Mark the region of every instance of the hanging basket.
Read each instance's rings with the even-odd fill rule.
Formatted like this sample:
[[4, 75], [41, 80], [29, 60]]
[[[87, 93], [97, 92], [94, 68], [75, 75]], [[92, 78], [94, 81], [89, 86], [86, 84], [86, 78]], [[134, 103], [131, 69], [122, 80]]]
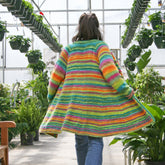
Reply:
[[0, 3], [3, 5], [1, 6], [13, 7], [15, 4], [16, 0], [1, 0]]
[[[22, 18], [21, 16], [20, 20], [25, 24], [28, 23], [30, 19], [32, 13], [28, 10], [26, 11], [25, 9], [26, 13], [25, 17]], [[24, 15], [24, 14], [23, 13], [23, 15]]]
[[145, 38], [141, 40], [138, 40], [138, 42], [140, 46], [142, 49], [147, 49], [151, 44], [152, 46], [153, 40], [153, 38], [147, 37], [149, 38]]
[[29, 132], [24, 132], [20, 134], [21, 144], [22, 145], [33, 145], [33, 140], [34, 136], [33, 138], [33, 133]]
[[154, 38], [154, 42], [157, 48], [160, 49], [164, 49], [165, 47], [165, 36], [155, 36]]
[[25, 20], [25, 22], [23, 18], [22, 20], [23, 24], [28, 27], [34, 26], [33, 25], [34, 20], [35, 22], [34, 17], [35, 16], [31, 15], [30, 16], [29, 20]]
[[4, 32], [1, 31], [0, 34], [0, 41], [2, 41], [4, 37]]
[[29, 44], [24, 44], [26, 45], [21, 45], [19, 49], [21, 53], [26, 53], [28, 50], [30, 46]]
[[37, 56], [28, 56], [28, 61], [30, 64], [34, 64], [38, 63], [39, 59], [39, 57]]
[[14, 8], [9, 8], [8, 6], [8, 12], [9, 10], [12, 14], [13, 15], [17, 17], [22, 18], [25, 11], [25, 7], [21, 4], [22, 5], [18, 5], [18, 6]]
[[157, 26], [156, 28], [157, 25], [162, 25], [162, 20], [152, 20], [151, 23], [153, 30], [157, 30]]
[[21, 45], [21, 41], [9, 41], [10, 45], [12, 49], [17, 50], [19, 49]]
[[14, 2], [13, 6], [8, 6], [8, 10], [11, 12], [16, 12], [20, 10], [21, 2], [23, 1], [19, 0], [14, 0]]

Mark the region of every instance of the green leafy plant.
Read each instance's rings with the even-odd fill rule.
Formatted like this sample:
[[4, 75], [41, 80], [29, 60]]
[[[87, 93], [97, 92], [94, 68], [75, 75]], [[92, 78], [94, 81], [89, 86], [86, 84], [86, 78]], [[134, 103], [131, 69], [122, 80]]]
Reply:
[[141, 48], [144, 49], [148, 48], [151, 44], [152, 46], [153, 41], [152, 30], [151, 29], [143, 28], [137, 33], [136, 37], [136, 41], [137, 40]]
[[[13, 114], [13, 110], [11, 104], [11, 100], [12, 98], [10, 96], [10, 89], [8, 85], [4, 84], [0, 84], [0, 121], [14, 121], [16, 120], [16, 116], [14, 112]], [[19, 134], [23, 129], [24, 127], [25, 129], [26, 125], [22, 123], [23, 124], [18, 124], [17, 122], [16, 127], [17, 128], [12, 128], [10, 129], [9, 127], [9, 137], [10, 147], [13, 146], [11, 142], [12, 139], [18, 135], [19, 135]]]
[[160, 99], [164, 91], [164, 88], [162, 84], [162, 78], [159, 73], [152, 68], [148, 68], [142, 71], [142, 72], [137, 74], [136, 77], [135, 81], [136, 93], [137, 97], [142, 101], [143, 101], [147, 103], [154, 103], [156, 104]]
[[164, 137], [165, 131], [165, 121], [164, 114], [165, 116], [164, 110], [159, 107], [155, 105], [150, 105], [144, 104], [146, 108], [150, 111], [155, 118], [155, 123], [151, 125], [141, 129], [138, 131], [131, 133], [126, 134], [121, 136], [116, 136], [110, 143], [111, 146], [119, 141], [122, 141], [124, 147], [123, 150], [129, 149], [131, 150], [133, 154], [132, 157], [133, 161], [137, 160], [139, 161], [143, 161], [152, 163], [153, 162], [157, 163], [160, 162], [165, 161], [165, 135]]
[[6, 33], [7, 32], [9, 31], [7, 29], [4, 21], [0, 21], [0, 32]]
[[19, 49], [21, 45], [23, 40], [23, 36], [21, 35], [10, 35], [6, 38], [9, 39], [9, 42], [12, 49]]
[[165, 37], [165, 24], [163, 25], [159, 25], [155, 26], [157, 27], [157, 29], [153, 31], [153, 34], [154, 42], [156, 46], [156, 47], [160, 49], [161, 48], [165, 48], [165, 41], [164, 43]]
[[10, 35], [6, 38], [11, 40], [9, 42], [15, 41], [19, 41], [21, 44], [23, 37], [22, 35]]
[[39, 101], [39, 103], [41, 107], [41, 113], [43, 114], [43, 118], [44, 117], [48, 107], [47, 92], [48, 92], [47, 87], [48, 86], [49, 78], [47, 74], [48, 71], [44, 72], [39, 73], [37, 77], [33, 80], [27, 82], [26, 87], [26, 88], [31, 90], [33, 93], [33, 95], [37, 97]]
[[42, 73], [45, 68], [46, 68], [46, 64], [41, 60], [37, 61], [39, 62], [32, 64], [30, 64], [26, 67], [33, 69], [33, 73], [36, 74]]
[[34, 13], [31, 15], [35, 15], [34, 16], [37, 22], [42, 23], [43, 23], [43, 16], [42, 15], [38, 15]]
[[130, 60], [130, 58], [126, 58], [126, 60], [124, 62], [125, 67], [129, 69], [130, 71], [134, 71], [136, 66], [136, 63]]
[[39, 105], [38, 100], [37, 98], [31, 96], [31, 97], [26, 98], [22, 100], [20, 105], [19, 108], [14, 110], [15, 113], [17, 117], [16, 120], [17, 123], [26, 123], [27, 125], [27, 127], [22, 131], [25, 132], [33, 132], [33, 133], [39, 128], [42, 118]]
[[42, 54], [40, 50], [36, 49], [37, 50], [32, 50], [28, 51], [25, 55], [28, 59], [29, 63], [37, 63], [39, 59], [42, 59]]
[[133, 45], [128, 49], [127, 54], [130, 60], [131, 61], [135, 61], [136, 58], [139, 57], [142, 51], [141, 47], [137, 45], [133, 44], [135, 45]]
[[157, 12], [156, 12], [148, 16], [149, 20], [149, 22], [154, 21], [161, 21], [161, 12], [159, 11]]
[[147, 65], [150, 61], [151, 59], [150, 55], [151, 57], [151, 50], [150, 50], [146, 52], [142, 55], [141, 56], [141, 57], [137, 63], [136, 64], [137, 69], [139, 73], [143, 71], [143, 70]]
[[25, 52], [24, 53], [27, 52], [30, 46], [31, 40], [28, 38], [23, 38], [22, 41], [20, 48], [19, 47], [20, 52], [23, 52], [21, 53]]
[[26, 9], [27, 7], [31, 13], [33, 12], [34, 8], [31, 3], [25, 0], [22, 0], [22, 2]]
[[50, 30], [50, 26], [44, 23], [43, 24], [44, 29], [46, 29], [48, 33], [52, 36], [53, 36], [53, 32]]

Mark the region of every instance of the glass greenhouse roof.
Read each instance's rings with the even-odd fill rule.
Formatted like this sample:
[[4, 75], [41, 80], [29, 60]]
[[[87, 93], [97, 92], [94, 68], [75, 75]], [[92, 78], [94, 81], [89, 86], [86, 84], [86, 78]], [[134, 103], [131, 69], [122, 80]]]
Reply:
[[[43, 19], [45, 23], [49, 22], [55, 32], [54, 35], [57, 36], [58, 40], [64, 47], [69, 44], [72, 43], [71, 40], [76, 31], [78, 20], [81, 14], [85, 12], [93, 12], [97, 15], [100, 22], [100, 28], [104, 35], [104, 39], [108, 44], [111, 49], [115, 49], [118, 53], [118, 58], [123, 66], [124, 59], [126, 58], [126, 52], [129, 47], [125, 49], [122, 48], [121, 44], [121, 37], [124, 33], [125, 29], [124, 23], [130, 12], [130, 10], [134, 1], [132, 0], [89, 0], [52, 0], [28, 0], [33, 4], [35, 13], [39, 14], [38, 8], [34, 5], [37, 4], [47, 20]], [[31, 72], [26, 68], [28, 64], [27, 59], [23, 53], [19, 53], [18, 51], [12, 50], [8, 42], [7, 38], [4, 43], [0, 41], [0, 51], [4, 56], [2, 55], [0, 62], [0, 82], [13, 83], [16, 81], [28, 80], [32, 78]], [[7, 7], [0, 5], [0, 20], [4, 21], [6, 22], [9, 33], [6, 34], [6, 38], [9, 35], [22, 35], [30, 38], [33, 42], [31, 49], [40, 49], [43, 54], [44, 63], [58, 55], [58, 54], [49, 49], [49, 47], [28, 28], [22, 24], [20, 20], [7, 11]], [[161, 66], [161, 69], [165, 64], [165, 58], [162, 57], [165, 52], [164, 48], [163, 50], [158, 50], [154, 44], [151, 46], [152, 54], [152, 58], [150, 64], [154, 65]], [[142, 27], [151, 28], [147, 26], [148, 16], [152, 13], [159, 10], [163, 10], [158, 5], [158, 0], [151, 0], [150, 4], [151, 8], [143, 15], [142, 24], [138, 27], [137, 31]], [[47, 67], [54, 67], [48, 64]], [[135, 42], [134, 40], [129, 46]], [[163, 69], [160, 70], [164, 73]]]

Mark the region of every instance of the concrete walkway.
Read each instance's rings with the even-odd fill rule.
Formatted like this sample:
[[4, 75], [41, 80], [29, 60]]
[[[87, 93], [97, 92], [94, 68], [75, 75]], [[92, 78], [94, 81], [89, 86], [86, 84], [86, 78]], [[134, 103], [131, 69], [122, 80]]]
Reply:
[[[58, 138], [54, 138], [50, 136], [46, 135], [40, 135], [40, 138], [38, 142], [34, 142], [34, 145], [28, 146], [20, 146], [20, 145], [14, 149], [9, 150], [9, 165], [77, 165], [76, 155], [75, 151], [75, 147], [74, 134], [63, 132]], [[122, 151], [122, 146], [120, 142], [112, 146], [108, 146], [109, 143], [113, 137], [105, 137], [104, 140], [103, 162], [103, 165], [124, 165], [124, 155]], [[15, 139], [13, 139], [19, 141], [19, 138]]]

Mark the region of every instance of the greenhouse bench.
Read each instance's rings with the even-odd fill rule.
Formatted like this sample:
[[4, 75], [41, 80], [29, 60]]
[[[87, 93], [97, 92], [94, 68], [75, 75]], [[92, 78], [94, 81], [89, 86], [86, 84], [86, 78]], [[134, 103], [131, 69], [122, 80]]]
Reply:
[[2, 165], [8, 165], [8, 128], [15, 127], [16, 127], [16, 126], [15, 122], [11, 121], [0, 121], [1, 137], [0, 152], [0, 157]]

